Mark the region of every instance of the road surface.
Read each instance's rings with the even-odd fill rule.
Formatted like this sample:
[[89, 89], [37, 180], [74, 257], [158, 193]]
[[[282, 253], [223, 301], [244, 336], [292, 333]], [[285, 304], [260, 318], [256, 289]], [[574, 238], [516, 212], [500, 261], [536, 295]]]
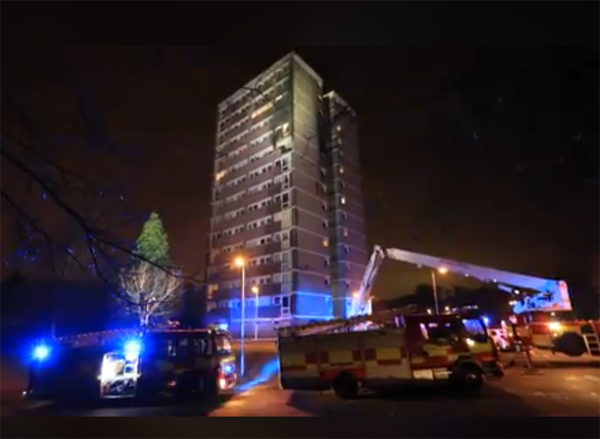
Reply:
[[401, 394], [385, 397], [374, 395], [365, 395], [353, 401], [342, 401], [330, 392], [321, 393], [283, 391], [277, 388], [274, 361], [255, 368], [254, 375], [259, 378], [242, 387], [238, 394], [222, 398], [216, 406], [188, 405], [141, 406], [123, 405], [98, 406], [85, 408], [59, 407], [50, 404], [19, 411], [20, 416], [201, 416], [224, 417], [236, 416], [247, 417], [271, 416], [284, 417], [331, 416], [343, 417], [370, 416], [395, 416], [410, 417], [433, 416], [551, 416], [600, 416], [600, 371], [599, 367], [568, 364], [563, 367], [542, 368], [534, 373], [525, 373], [521, 365], [507, 369], [507, 375], [501, 381], [488, 384], [479, 397], [467, 397], [440, 390], [405, 391]]
[[505, 365], [516, 359], [515, 366], [507, 370], [507, 375], [503, 380], [489, 384], [478, 398], [470, 398], [437, 390], [408, 391], [392, 396], [365, 395], [354, 401], [341, 401], [330, 392], [321, 393], [283, 391], [277, 388], [275, 345], [271, 342], [246, 344], [246, 382], [235, 395], [222, 396], [216, 405], [209, 406], [200, 404], [167, 404], [156, 406], [141, 406], [130, 403], [110, 403], [84, 407], [59, 406], [49, 403], [5, 406], [3, 400], [2, 415], [39, 416], [200, 416], [224, 417], [233, 416], [411, 416], [590, 416], [598, 417], [600, 413], [600, 371], [598, 359], [586, 362], [561, 356], [555, 356], [543, 351], [536, 351], [532, 357], [538, 373], [524, 373], [523, 357], [504, 356]]

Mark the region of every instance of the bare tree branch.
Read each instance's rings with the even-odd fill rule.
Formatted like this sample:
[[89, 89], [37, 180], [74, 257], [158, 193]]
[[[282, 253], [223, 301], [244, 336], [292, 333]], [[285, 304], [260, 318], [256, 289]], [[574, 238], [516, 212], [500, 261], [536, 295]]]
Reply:
[[130, 313], [137, 316], [142, 327], [148, 326], [152, 320], [169, 315], [178, 304], [183, 293], [182, 283], [180, 278], [169, 274], [145, 262], [131, 266], [129, 271], [121, 276], [121, 284], [126, 299], [125, 306]]

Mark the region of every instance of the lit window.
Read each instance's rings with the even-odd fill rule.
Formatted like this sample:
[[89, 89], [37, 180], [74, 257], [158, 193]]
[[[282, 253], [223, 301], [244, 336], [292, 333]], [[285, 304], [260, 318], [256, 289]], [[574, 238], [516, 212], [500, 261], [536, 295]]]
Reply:
[[324, 239], [323, 241], [323, 245], [324, 247], [328, 247], [329, 245], [329, 241], [328, 239]]
[[340, 174], [344, 174], [345, 171], [343, 166], [340, 166], [339, 168], [339, 172]]
[[341, 202], [341, 204], [346, 204], [346, 200], [344, 196], [342, 196], [340, 200]]
[[343, 131], [342, 130], [341, 125], [337, 125], [336, 127], [336, 131], [339, 132]]
[[347, 237], [349, 233], [347, 228], [344, 227], [343, 230], [343, 236]]
[[224, 170], [219, 172], [215, 175], [215, 179], [217, 183], [225, 176], [226, 172]]
[[258, 109], [251, 114], [251, 119], [253, 119], [273, 107], [273, 103], [269, 102]]

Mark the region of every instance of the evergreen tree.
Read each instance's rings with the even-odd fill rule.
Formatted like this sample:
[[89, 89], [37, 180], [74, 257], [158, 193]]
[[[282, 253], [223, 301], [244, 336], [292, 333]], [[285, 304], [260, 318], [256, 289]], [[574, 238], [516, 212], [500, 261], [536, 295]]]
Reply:
[[135, 254], [139, 255], [152, 263], [160, 265], [167, 265], [169, 262], [169, 249], [168, 238], [161, 219], [157, 212], [153, 212], [143, 226], [141, 233], [136, 242]]

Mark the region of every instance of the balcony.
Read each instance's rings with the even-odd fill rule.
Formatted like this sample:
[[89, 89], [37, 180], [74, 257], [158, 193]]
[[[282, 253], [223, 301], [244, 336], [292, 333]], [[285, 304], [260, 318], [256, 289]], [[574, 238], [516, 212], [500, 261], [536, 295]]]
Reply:
[[215, 257], [213, 265], [218, 265], [227, 263], [231, 263], [235, 258], [241, 255], [248, 259], [255, 257], [261, 256], [267, 254], [271, 254], [276, 253], [281, 251], [281, 242], [272, 242], [267, 244], [255, 247], [249, 248], [242, 248], [235, 252], [224, 254], [222, 253], [216, 257]]

